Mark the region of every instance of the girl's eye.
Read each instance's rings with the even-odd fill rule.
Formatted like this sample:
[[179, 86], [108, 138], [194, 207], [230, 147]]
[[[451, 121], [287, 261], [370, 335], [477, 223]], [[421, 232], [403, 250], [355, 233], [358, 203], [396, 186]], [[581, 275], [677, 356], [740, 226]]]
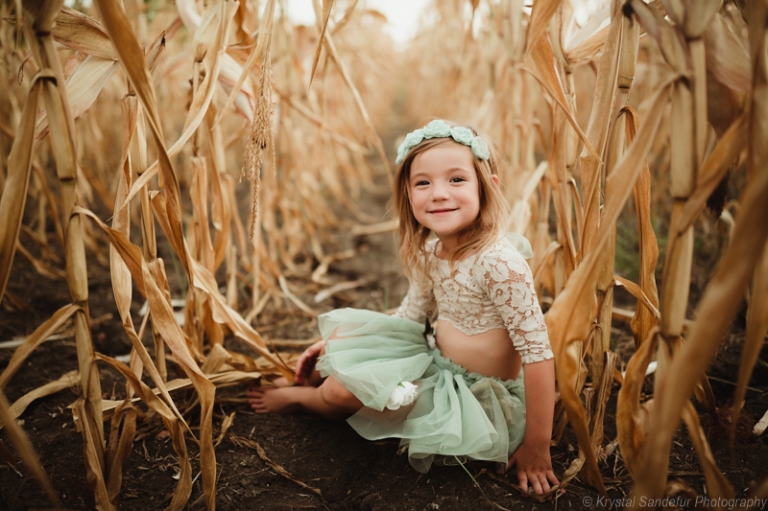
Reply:
[[456, 183], [465, 181], [466, 180], [462, 177], [458, 176], [451, 178], [451, 182], [452, 182]]
[[413, 185], [416, 186], [424, 186], [429, 184], [429, 182], [427, 181], [421, 180], [423, 181], [418, 181]]

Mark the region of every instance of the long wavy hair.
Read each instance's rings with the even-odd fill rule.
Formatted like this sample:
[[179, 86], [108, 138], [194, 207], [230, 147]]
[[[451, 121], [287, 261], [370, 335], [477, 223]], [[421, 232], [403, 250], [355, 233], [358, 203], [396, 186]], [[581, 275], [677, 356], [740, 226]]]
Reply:
[[[394, 183], [393, 206], [398, 215], [400, 240], [399, 255], [403, 268], [410, 279], [420, 283], [431, 281], [427, 266], [427, 253], [426, 246], [431, 230], [418, 223], [412, 210], [410, 196], [410, 178], [412, 162], [420, 154], [441, 144], [458, 144], [451, 137], [426, 139], [411, 149], [397, 170]], [[496, 240], [505, 227], [509, 216], [509, 207], [499, 185], [494, 182], [491, 176], [497, 174], [498, 167], [496, 151], [488, 139], [470, 126], [465, 126], [488, 142], [490, 158], [482, 161], [473, 155], [473, 163], [478, 180], [479, 196], [479, 213], [477, 218], [460, 233], [459, 244], [449, 255], [451, 267], [458, 261], [481, 250]], [[458, 124], [446, 121], [452, 127]]]

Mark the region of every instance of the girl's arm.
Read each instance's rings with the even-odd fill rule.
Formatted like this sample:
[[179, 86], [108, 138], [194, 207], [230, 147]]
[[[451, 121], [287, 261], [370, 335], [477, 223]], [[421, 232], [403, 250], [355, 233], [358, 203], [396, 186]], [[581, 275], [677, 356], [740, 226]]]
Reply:
[[426, 319], [431, 317], [436, 309], [436, 304], [434, 295], [431, 289], [427, 292], [423, 291], [415, 282], [411, 282], [409, 290], [394, 315], [396, 317], [407, 318], [422, 324]]
[[550, 490], [550, 485], [560, 484], [553, 471], [550, 456], [550, 442], [553, 423], [555, 392], [554, 359], [526, 364], [524, 368], [524, 378], [526, 405], [526, 425], [524, 441], [517, 449], [509, 459], [508, 470], [514, 463], [516, 467], [519, 485], [524, 489], [532, 487], [534, 492], [540, 494]]
[[479, 284], [487, 286], [489, 297], [496, 305], [513, 342], [523, 362], [526, 405], [526, 428], [523, 442], [509, 459], [508, 467], [516, 465], [519, 485], [526, 490], [531, 486], [537, 494], [550, 490], [550, 484], [559, 484], [552, 470], [549, 448], [553, 422], [555, 393], [554, 358], [550, 345], [544, 318], [536, 296], [532, 272], [520, 253], [502, 242], [484, 255], [480, 262], [482, 269], [478, 274]]

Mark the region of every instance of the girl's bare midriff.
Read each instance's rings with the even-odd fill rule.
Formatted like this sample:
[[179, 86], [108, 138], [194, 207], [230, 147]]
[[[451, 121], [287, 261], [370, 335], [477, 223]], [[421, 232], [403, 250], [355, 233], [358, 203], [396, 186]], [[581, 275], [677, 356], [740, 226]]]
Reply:
[[483, 333], [474, 335], [468, 335], [460, 331], [448, 321], [438, 320], [436, 342], [443, 356], [473, 372], [502, 379], [517, 379], [522, 363], [521, 359], [505, 329], [493, 329]]

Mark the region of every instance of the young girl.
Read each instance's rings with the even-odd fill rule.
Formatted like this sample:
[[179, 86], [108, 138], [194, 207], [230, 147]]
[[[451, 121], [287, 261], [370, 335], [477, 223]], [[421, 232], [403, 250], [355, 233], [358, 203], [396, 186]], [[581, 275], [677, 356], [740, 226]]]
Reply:
[[[309, 411], [334, 419], [346, 419], [361, 436], [372, 440], [397, 436], [408, 447], [410, 464], [425, 473], [434, 460], [450, 462], [456, 458], [493, 461], [516, 466], [520, 486], [540, 494], [559, 482], [552, 471], [549, 450], [554, 404], [554, 365], [543, 316], [535, 293], [531, 271], [524, 258], [504, 232], [508, 209], [499, 187], [495, 158], [485, 141], [471, 129], [438, 120], [408, 134], [398, 151], [394, 201], [400, 220], [400, 256], [411, 281], [411, 288], [394, 316], [369, 311], [342, 309], [320, 316], [319, 324], [323, 339], [305, 351], [297, 363], [295, 386], [257, 387], [249, 390], [249, 402], [256, 413]], [[436, 331], [430, 331], [429, 322], [436, 315]]]

